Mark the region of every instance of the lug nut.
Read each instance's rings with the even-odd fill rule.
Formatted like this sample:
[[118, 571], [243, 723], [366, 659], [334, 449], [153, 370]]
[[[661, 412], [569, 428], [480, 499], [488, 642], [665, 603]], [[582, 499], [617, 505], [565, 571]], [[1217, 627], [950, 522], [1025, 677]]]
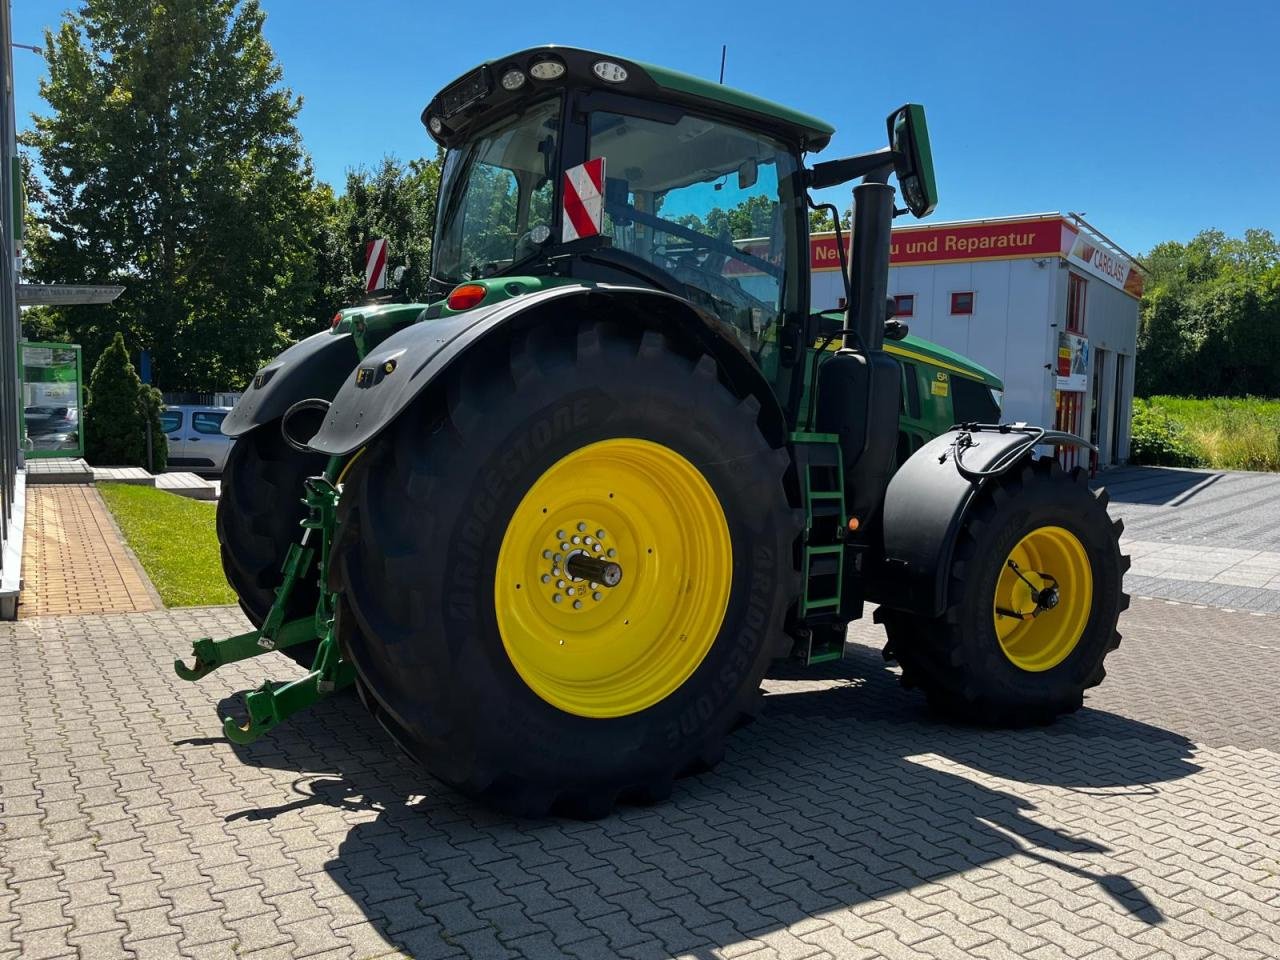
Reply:
[[583, 522], [578, 522], [577, 528], [579, 532], [583, 532], [587, 529], [587, 525]]

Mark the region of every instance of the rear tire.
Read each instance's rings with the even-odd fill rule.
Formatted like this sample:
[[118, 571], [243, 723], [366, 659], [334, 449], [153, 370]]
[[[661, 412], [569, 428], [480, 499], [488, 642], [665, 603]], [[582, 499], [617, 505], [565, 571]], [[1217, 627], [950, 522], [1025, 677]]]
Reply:
[[[300, 525], [306, 514], [303, 481], [322, 472], [326, 461], [322, 455], [297, 452], [284, 442], [278, 420], [257, 427], [235, 440], [222, 475], [222, 489], [216, 512], [216, 526], [224, 575], [237, 595], [242, 610], [255, 627], [260, 627], [270, 610], [282, 578], [282, 569], [289, 546], [299, 541], [302, 531]], [[286, 610], [286, 620], [313, 614], [318, 598], [318, 574], [314, 571], [296, 582]], [[312, 666], [317, 644], [309, 642], [279, 651], [306, 668]]]
[[[1118, 550], [1122, 522], [1108, 518], [1106, 491], [1090, 492], [1085, 472], [1078, 467], [1067, 475], [1055, 460], [1041, 458], [991, 481], [967, 512], [956, 544], [944, 615], [930, 618], [882, 607], [875, 612], [888, 637], [885, 656], [901, 665], [903, 686], [921, 688], [933, 709], [964, 722], [1016, 726], [1045, 723], [1081, 707], [1085, 690], [1100, 683], [1105, 675], [1104, 658], [1121, 643], [1115, 625], [1130, 599], [1122, 590], [1122, 577], [1130, 562]], [[1023, 563], [1026, 575], [1042, 585], [1033, 567], [1056, 567], [1046, 571], [1064, 581], [1060, 604], [1025, 623], [1007, 616], [1011, 604], [1027, 614], [1036, 608], [1030, 588], [1023, 582], [1014, 583], [1016, 595], [1010, 593], [1010, 557], [1025, 556], [1024, 543], [1048, 543], [1044, 554], [1055, 562]], [[1071, 559], [1080, 565], [1069, 590]], [[1057, 543], [1069, 545], [1055, 554]]]
[[[782, 622], [799, 589], [793, 549], [800, 522], [783, 486], [790, 456], [761, 433], [758, 402], [726, 387], [713, 359], [657, 333], [588, 323], [537, 328], [511, 342], [475, 347], [442, 386], [419, 398], [352, 468], [341, 498], [333, 584], [342, 592], [341, 634], [367, 704], [400, 745], [436, 776], [472, 797], [519, 815], [603, 816], [621, 799], [652, 801], [666, 798], [676, 777], [717, 763], [727, 734], [758, 706], [760, 681], [770, 661], [789, 649]], [[617, 545], [624, 581], [608, 595], [579, 582], [571, 597], [541, 565], [557, 562], [538, 537], [589, 535], [598, 524]], [[576, 497], [593, 521], [583, 528], [555, 518]], [[628, 666], [587, 679], [567, 674], [620, 656]], [[668, 530], [668, 540], [629, 538], [633, 526]], [[651, 689], [628, 685], [645, 664], [660, 682]], [[667, 512], [687, 520], [688, 537], [661, 526]], [[685, 495], [649, 496], [669, 482], [684, 484]], [[626, 466], [610, 476], [605, 454], [616, 454]], [[697, 546], [718, 543], [722, 513], [727, 551]], [[578, 471], [553, 491], [566, 463]], [[691, 610], [688, 632], [672, 626]], [[685, 663], [689, 672], [663, 670], [668, 663]], [[647, 485], [646, 470], [663, 479]]]

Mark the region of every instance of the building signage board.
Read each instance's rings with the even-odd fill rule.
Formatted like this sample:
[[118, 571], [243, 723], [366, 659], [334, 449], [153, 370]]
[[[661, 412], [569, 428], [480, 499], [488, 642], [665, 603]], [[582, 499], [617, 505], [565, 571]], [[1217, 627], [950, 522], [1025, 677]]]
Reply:
[[1090, 343], [1086, 337], [1064, 331], [1058, 333], [1058, 351], [1055, 388], [1059, 391], [1072, 392], [1081, 392], [1087, 390], [1091, 359]]
[[1143, 284], [1141, 275], [1127, 259], [1116, 252], [1103, 246], [1081, 231], [1072, 237], [1067, 253], [1068, 261], [1093, 276], [1139, 299], [1142, 295]]
[[[1061, 215], [1042, 215], [1036, 217], [898, 228], [892, 232], [890, 259], [891, 266], [917, 266], [934, 264], [1053, 257], [1065, 259], [1085, 272], [1137, 298], [1142, 297], [1142, 276], [1127, 258]], [[811, 270], [816, 272], [840, 270], [840, 259], [833, 232], [824, 232], [811, 235]], [[843, 233], [846, 252], [850, 243], [849, 235]]]

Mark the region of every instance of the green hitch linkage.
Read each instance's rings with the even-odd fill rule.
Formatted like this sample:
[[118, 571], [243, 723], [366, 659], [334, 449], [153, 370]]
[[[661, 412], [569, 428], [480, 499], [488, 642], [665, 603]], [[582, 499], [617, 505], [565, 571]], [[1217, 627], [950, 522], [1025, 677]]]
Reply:
[[[175, 662], [175, 671], [183, 680], [196, 681], [223, 665], [316, 639], [320, 640], [311, 671], [306, 677], [290, 682], [267, 681], [259, 688], [244, 695], [250, 721], [242, 726], [230, 718], [224, 718], [224, 732], [230, 741], [249, 744], [281, 721], [327, 695], [349, 685], [355, 677], [350, 666], [341, 659], [334, 624], [335, 597], [323, 588], [326, 582], [336, 515], [337, 489], [335, 482], [344, 463], [341, 457], [331, 457], [322, 475], [305, 480], [305, 500], [309, 513], [302, 523], [304, 532], [299, 543], [291, 545], [282, 568], [282, 580], [271, 609], [259, 630], [220, 640], [202, 638], [193, 643], [194, 665], [188, 668], [181, 660]], [[319, 574], [322, 587], [314, 615], [285, 622], [283, 613], [298, 579], [310, 574], [316, 553], [309, 543], [315, 530], [321, 538]]]

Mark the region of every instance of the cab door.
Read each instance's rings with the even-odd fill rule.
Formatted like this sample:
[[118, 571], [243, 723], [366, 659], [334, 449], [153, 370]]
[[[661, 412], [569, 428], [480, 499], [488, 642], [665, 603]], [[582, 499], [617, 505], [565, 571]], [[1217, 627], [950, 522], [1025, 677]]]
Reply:
[[161, 412], [161, 421], [162, 429], [167, 438], [168, 450], [168, 460], [170, 464], [177, 466], [186, 455], [185, 430], [187, 417], [185, 411], [178, 409], [167, 409]]

